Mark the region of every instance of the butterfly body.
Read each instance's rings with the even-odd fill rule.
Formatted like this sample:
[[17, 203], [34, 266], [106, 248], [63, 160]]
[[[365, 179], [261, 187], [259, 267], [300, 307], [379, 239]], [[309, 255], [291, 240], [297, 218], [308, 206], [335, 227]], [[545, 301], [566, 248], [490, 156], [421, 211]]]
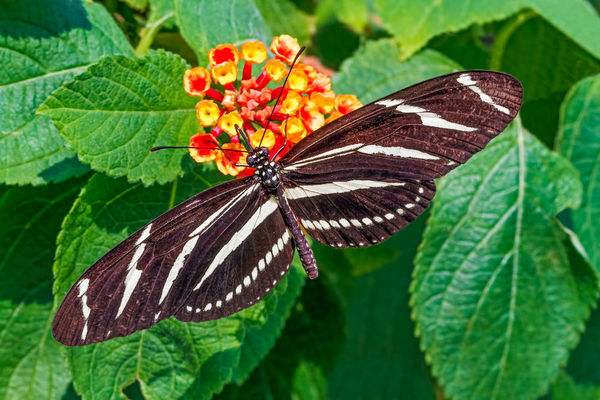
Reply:
[[218, 185], [196, 195], [156, 218], [119, 244], [84, 272], [65, 297], [54, 319], [53, 332], [56, 339], [67, 345], [84, 345], [131, 334], [172, 316], [182, 321], [207, 321], [230, 315], [259, 301], [286, 275], [296, 249], [309, 277], [314, 279], [318, 273], [316, 262], [305, 234], [326, 245], [342, 248], [368, 246], [382, 242], [417, 218], [427, 208], [435, 193], [435, 180], [464, 163], [501, 132], [516, 115], [521, 105], [523, 87], [510, 75], [488, 71], [463, 71], [428, 80], [368, 104], [326, 125], [295, 144], [287, 154], [277, 161], [269, 159], [267, 148], [257, 147], [247, 157], [248, 164], [256, 169], [255, 175]]

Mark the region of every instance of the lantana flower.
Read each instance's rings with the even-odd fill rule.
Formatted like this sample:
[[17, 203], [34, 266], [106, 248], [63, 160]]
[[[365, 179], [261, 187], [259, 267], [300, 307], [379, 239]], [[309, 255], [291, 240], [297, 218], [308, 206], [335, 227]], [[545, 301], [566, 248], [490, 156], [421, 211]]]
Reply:
[[[326, 70], [299, 61], [291, 65], [301, 48], [296, 39], [288, 35], [280, 35], [273, 38], [268, 50], [264, 42], [253, 40], [245, 42], [239, 48], [231, 44], [221, 44], [210, 50], [208, 56], [208, 68], [197, 66], [186, 71], [183, 78], [183, 86], [188, 95], [197, 97], [196, 116], [199, 125], [197, 133], [190, 138], [190, 154], [196, 162], [213, 162], [224, 175], [245, 176], [253, 174], [253, 169], [236, 165], [245, 163], [245, 154], [236, 126], [244, 130], [253, 146], [261, 145], [268, 148], [272, 156], [285, 144], [285, 148], [279, 154], [280, 158], [297, 142], [329, 122], [362, 106], [356, 96], [350, 94], [336, 95], [331, 89], [331, 79]], [[289, 78], [284, 88], [283, 82], [289, 71]], [[275, 102], [279, 95], [280, 99], [274, 110]], [[267, 127], [267, 123], [272, 113], [272, 119]], [[269, 58], [269, 49], [273, 56]]]

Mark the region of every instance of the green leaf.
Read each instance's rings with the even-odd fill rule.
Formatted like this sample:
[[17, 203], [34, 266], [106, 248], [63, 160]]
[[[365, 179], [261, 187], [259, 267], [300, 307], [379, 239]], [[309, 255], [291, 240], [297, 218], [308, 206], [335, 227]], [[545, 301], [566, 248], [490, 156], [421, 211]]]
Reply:
[[552, 400], [598, 400], [600, 397], [600, 386], [586, 385], [576, 383], [570, 376], [563, 372], [562, 372], [552, 387]]
[[580, 341], [576, 348], [571, 352], [569, 360], [565, 370], [574, 381], [579, 384], [600, 386], [600, 369], [597, 367], [600, 361], [600, 309], [596, 309], [592, 313], [586, 325], [586, 329], [582, 336]]
[[317, 258], [322, 274], [318, 280], [307, 283], [282, 335], [269, 355], [242, 386], [228, 385], [219, 399], [269, 398], [318, 399], [346, 399], [395, 398], [402, 392], [402, 398], [434, 399], [434, 391], [424, 359], [415, 337], [408, 304], [408, 290], [411, 274], [411, 264], [424, 227], [424, 217], [420, 219], [381, 245], [363, 251], [373, 254], [392, 252], [384, 266], [371, 273], [355, 278], [351, 276], [350, 271], [376, 268], [359, 266], [365, 259], [356, 257], [357, 250], [343, 251], [324, 246], [316, 246]]
[[532, 9], [594, 56], [600, 59], [600, 41], [595, 39], [600, 36], [600, 26], [598, 14], [586, 0], [573, 0], [566, 6], [564, 2], [558, 2], [554, 0], [495, 0], [468, 2], [451, 1], [407, 0], [375, 0], [375, 8], [387, 30], [395, 36], [401, 44], [403, 57], [407, 57], [422, 47], [433, 37], [445, 32], [455, 32], [463, 29], [473, 24], [480, 24], [505, 18], [523, 9], [528, 8]]
[[50, 331], [52, 304], [52, 273], [51, 269], [55, 247], [55, 239], [64, 216], [68, 211], [79, 190], [78, 183], [54, 184], [39, 188], [9, 189], [0, 194], [0, 246], [0, 272], [2, 276], [0, 283], [0, 399], [61, 399], [66, 392], [71, 379], [65, 359], [58, 344], [53, 340]]
[[600, 132], [598, 128], [600, 124], [600, 74], [580, 81], [569, 93], [561, 106], [560, 131], [557, 143], [557, 147], [561, 154], [571, 161], [580, 174], [583, 187], [582, 205], [576, 210], [571, 210], [574, 231], [576, 232], [587, 252], [593, 265], [600, 272], [600, 229], [597, 224], [600, 219]]
[[314, 28], [312, 20], [308, 15], [297, 8], [291, 0], [253, 0], [262, 15], [267, 25], [271, 30], [273, 35], [287, 34], [296, 38], [301, 45], [308, 45], [310, 41], [311, 32]]
[[[411, 279], [412, 263], [425, 223], [426, 218], [422, 217], [384, 243], [369, 249], [347, 250], [343, 253], [355, 271], [365, 268], [363, 264], [368, 262], [366, 258], [354, 256], [359, 252], [371, 253], [375, 258], [378, 252], [388, 254], [387, 263], [375, 271], [356, 278], [343, 294], [345, 313], [347, 339], [328, 379], [328, 392], [331, 398], [356, 398], [360, 399], [377, 398], [395, 398], [402, 394], [401, 398], [426, 399], [435, 399], [434, 390], [424, 358], [414, 334], [414, 325], [410, 315], [408, 290]], [[375, 263], [380, 264], [376, 258]]]
[[282, 399], [290, 398], [299, 399], [321, 399], [326, 398], [327, 387], [326, 374], [332, 367], [344, 339], [343, 313], [336, 295], [327, 281], [328, 273], [328, 264], [318, 255], [318, 260], [322, 268], [322, 274], [317, 280], [308, 282], [305, 286], [301, 296], [286, 324], [285, 328], [272, 351], [241, 386], [229, 384], [217, 398], [222, 399], [263, 399], [267, 398]]
[[[303, 273], [294, 267], [288, 276], [269, 297], [250, 309], [227, 318], [205, 323], [183, 323], [170, 319], [162, 322], [151, 329], [95, 345], [69, 349], [69, 358], [76, 389], [85, 399], [100, 399], [120, 397], [124, 388], [137, 380], [145, 399], [181, 398], [208, 398], [219, 390], [237, 374], [242, 375], [249, 373], [253, 366], [246, 360], [242, 366], [240, 360], [247, 351], [259, 362], [276, 339], [301, 287]], [[169, 186], [153, 186], [145, 189], [141, 184], [130, 185], [124, 179], [116, 180], [100, 175], [94, 176], [85, 187], [64, 222], [58, 241], [55, 269], [55, 291], [57, 304], [83, 271], [108, 250], [149, 220], [206, 186], [207, 176], [189, 174]]]
[[92, 168], [112, 176], [127, 176], [129, 181], [141, 181], [145, 184], [170, 182], [182, 173], [181, 161], [187, 152], [178, 151], [151, 153], [150, 147], [160, 145], [187, 145], [189, 138], [198, 128], [195, 118], [194, 106], [197, 99], [188, 96], [183, 89], [182, 80], [187, 64], [177, 55], [162, 51], [152, 51], [145, 58], [135, 59], [119, 56], [107, 57], [76, 78], [53, 93], [39, 109], [39, 113], [50, 117], [68, 143], [77, 153], [80, 160], [90, 164]]
[[144, 11], [145, 9], [148, 5], [149, 0], [120, 0], [129, 6], [130, 7], [138, 11]]
[[183, 36], [196, 53], [198, 60], [201, 65], [207, 64], [207, 55], [210, 48], [223, 43], [231, 43], [238, 45], [249, 39], [257, 39], [270, 43], [271, 33], [259, 9], [254, 1], [242, 0], [216, 1], [208, 0], [174, 0], [177, 23]]
[[560, 104], [568, 89], [581, 79], [592, 74], [600, 72], [600, 60], [594, 58], [569, 38], [540, 17], [520, 16], [509, 22], [498, 37], [509, 36], [504, 40], [498, 40], [494, 47], [493, 56], [497, 61], [492, 61], [491, 68], [511, 73], [521, 81], [524, 87], [524, 103], [521, 112], [524, 124], [549, 146], [553, 146], [558, 126]]
[[100, 4], [65, 0], [47, 1], [42, 0], [20, 1], [0, 0], [0, 101], [0, 141], [0, 183], [15, 184], [39, 184], [64, 180], [84, 173], [87, 169], [75, 161], [73, 151], [68, 148], [48, 118], [35, 115], [35, 110], [53, 90], [83, 71], [102, 56], [109, 54], [131, 54], [131, 49], [124, 36], [110, 16]]
[[315, 13], [319, 24], [325, 23], [332, 18], [335, 18], [342, 22], [357, 32], [361, 32], [368, 26], [369, 13], [369, 9], [367, 0], [323, 0], [318, 3]]
[[368, 43], [354, 55], [343, 63], [338, 74], [334, 80], [334, 87], [337, 93], [351, 93], [357, 95], [364, 104], [416, 83], [439, 75], [446, 74], [459, 69], [458, 65], [440, 53], [430, 50], [426, 50], [403, 62], [401, 58], [399, 49], [390, 38]]
[[533, 399], [545, 392], [577, 342], [585, 321], [598, 293], [596, 276], [590, 266], [578, 259], [555, 215], [565, 208], [577, 206], [582, 192], [577, 173], [566, 160], [548, 150], [523, 128], [518, 121], [483, 151], [438, 183], [438, 192], [416, 262], [411, 301], [422, 346], [432, 364], [433, 372], [450, 398], [489, 399]]

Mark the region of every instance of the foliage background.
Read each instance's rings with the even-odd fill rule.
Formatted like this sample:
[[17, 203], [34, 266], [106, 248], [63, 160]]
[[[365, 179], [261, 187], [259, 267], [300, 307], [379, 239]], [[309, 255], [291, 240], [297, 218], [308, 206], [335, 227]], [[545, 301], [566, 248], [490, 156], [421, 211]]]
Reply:
[[[96, 2], [73, 0], [0, 0], [0, 345], [0, 399], [220, 398], [369, 399], [596, 399], [600, 397], [600, 311], [596, 311], [600, 265], [600, 23], [597, 1], [517, 0], [464, 1], [390, 0], [109, 0]], [[251, 309], [222, 320], [203, 324], [183, 324], [170, 319], [147, 331], [94, 346], [68, 350], [54, 341], [50, 333], [52, 310], [83, 270], [122, 238], [178, 202], [222, 179], [212, 170], [190, 163], [185, 153], [148, 154], [151, 145], [185, 144], [194, 131], [194, 102], [181, 89], [182, 72], [190, 65], [203, 64], [209, 47], [220, 43], [269, 38], [280, 33], [292, 34], [328, 67], [335, 70], [334, 90], [355, 93], [364, 103], [424, 79], [459, 69], [495, 69], [512, 73], [524, 83], [525, 97], [520, 118], [469, 163], [438, 182], [439, 191], [430, 212], [389, 241], [368, 249], [342, 251], [316, 246], [323, 277], [304, 284], [304, 274], [296, 267], [273, 295]]]

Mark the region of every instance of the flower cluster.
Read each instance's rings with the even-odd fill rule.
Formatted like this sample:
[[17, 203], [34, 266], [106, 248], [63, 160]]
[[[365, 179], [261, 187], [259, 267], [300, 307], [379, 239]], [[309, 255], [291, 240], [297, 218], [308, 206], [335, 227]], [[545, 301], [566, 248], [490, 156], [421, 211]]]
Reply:
[[[209, 50], [209, 68], [197, 67], [186, 70], [183, 81], [185, 90], [189, 95], [201, 98], [196, 105], [196, 118], [202, 130], [190, 138], [190, 155], [198, 162], [214, 161], [221, 172], [229, 175], [246, 176], [254, 171], [235, 165], [245, 163], [245, 152], [235, 126], [244, 129], [253, 147], [258, 146], [262, 139], [262, 146], [267, 147], [272, 155], [288, 141], [280, 156], [284, 155], [293, 145], [312, 132], [342, 115], [358, 108], [362, 105], [354, 95], [336, 95], [331, 89], [331, 78], [319, 68], [298, 61], [294, 64], [284, 88], [283, 82], [300, 48], [296, 39], [287, 35], [273, 37], [270, 49], [274, 57], [269, 57], [266, 45], [260, 41], [247, 41], [238, 48], [231, 44], [223, 44]], [[280, 100], [273, 111], [278, 96]], [[267, 123], [272, 113], [271, 122]], [[255, 77], [255, 69], [259, 70]]]

